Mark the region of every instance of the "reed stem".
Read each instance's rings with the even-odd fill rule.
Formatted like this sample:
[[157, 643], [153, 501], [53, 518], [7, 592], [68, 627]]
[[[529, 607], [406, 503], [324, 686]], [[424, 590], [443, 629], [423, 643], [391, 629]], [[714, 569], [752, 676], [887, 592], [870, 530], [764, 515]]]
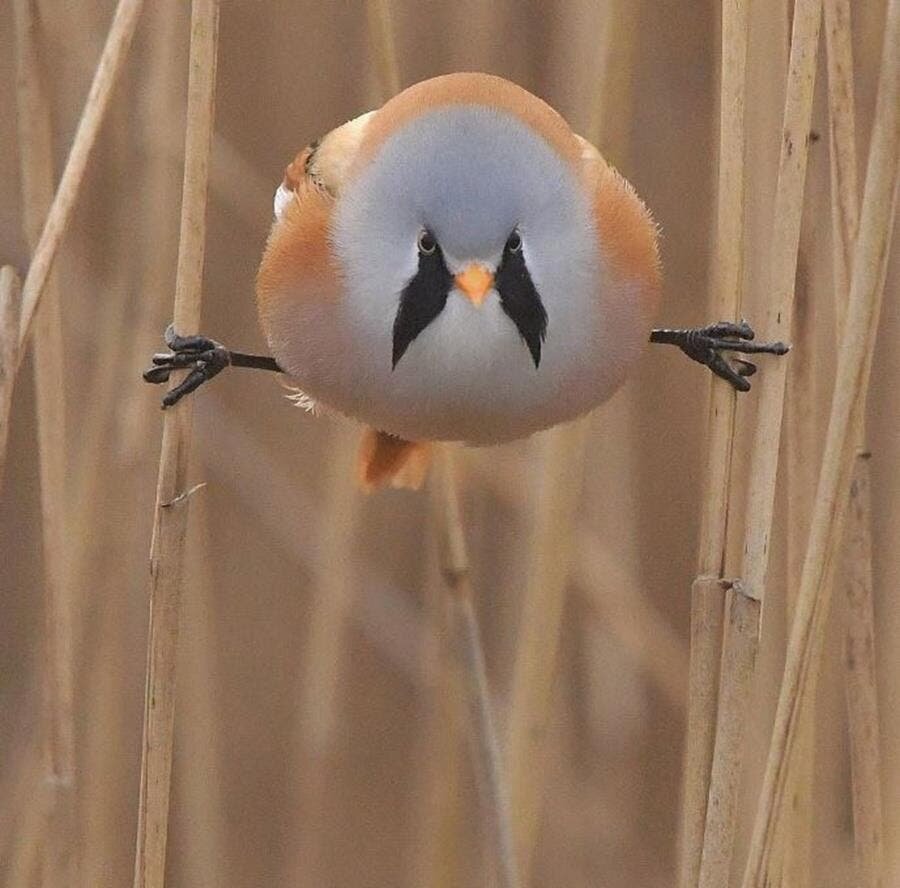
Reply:
[[[713, 754], [723, 625], [725, 560], [736, 403], [736, 391], [722, 380], [711, 379], [707, 428], [707, 469], [700, 527], [698, 573], [691, 590], [691, 633], [681, 826], [679, 888], [694, 888], [699, 878]], [[740, 318], [743, 283], [744, 222], [745, 100], [747, 51], [749, 28], [749, 4], [738, 0], [723, 0], [722, 8], [719, 165], [714, 297], [711, 315], [720, 318]]]
[[513, 840], [509, 788], [505, 778], [487, 678], [483, 652], [475, 614], [467, 551], [452, 451], [447, 444], [438, 451], [436, 471], [443, 501], [443, 546], [442, 569], [448, 596], [448, 609], [467, 700], [476, 749], [476, 764], [482, 799], [491, 833], [498, 884], [501, 888], [516, 888], [520, 883]]
[[22, 305], [20, 317], [20, 345], [27, 338], [38, 303], [41, 297], [59, 246], [65, 233], [81, 187], [82, 181], [114, 88], [131, 44], [143, 0], [119, 0], [102, 54], [99, 61], [67, 160], [39, 239], [32, 253], [32, 260], [22, 288]]
[[19, 317], [21, 298], [21, 283], [15, 269], [11, 266], [1, 266], [0, 271], [0, 490], [2, 487], [9, 434], [9, 423], [13, 392], [18, 362], [19, 341], [18, 336]]
[[[700, 888], [719, 888], [727, 883], [732, 860], [744, 747], [744, 734], [758, 646], [759, 621], [767, 576], [788, 362], [771, 362], [757, 384], [759, 406], [751, 454], [741, 577], [728, 601], [726, 623], [735, 630], [724, 634], [716, 734], [700, 879]], [[801, 222], [822, 0], [800, 0], [795, 4], [772, 236], [769, 258], [771, 296], [763, 326], [766, 338], [789, 339]]]
[[859, 228], [852, 266], [850, 294], [839, 355], [831, 411], [808, 544], [762, 788], [759, 799], [744, 880], [744, 888], [760, 888], [765, 883], [767, 858], [773, 828], [782, 800], [787, 766], [793, 749], [800, 710], [806, 703], [811, 676], [816, 671], [830, 599], [829, 582], [849, 498], [857, 429], [863, 413], [883, 293], [900, 176], [900, 52], [900, 0], [888, 0], [877, 100]]
[[[864, 417], [856, 431], [857, 449], [854, 457], [844, 547], [847, 576], [843, 577], [846, 599], [845, 678], [850, 745], [856, 872], [859, 888], [879, 888], [883, 877], [883, 821], [875, 647], [870, 461]], [[859, 210], [850, 0], [824, 0], [828, 70], [829, 122], [832, 180], [832, 227], [838, 343], [842, 338], [849, 296], [852, 257], [859, 227]]]
[[[192, 399], [185, 399], [164, 415], [151, 564], [150, 612], [143, 744], [134, 888], [160, 888], [164, 885], [174, 720], [176, 655], [189, 501], [188, 471]], [[174, 326], [182, 335], [196, 331], [199, 326], [205, 240], [208, 173], [214, 110], [218, 9], [218, 0], [194, 0], [192, 7], [185, 160], [179, 252], [174, 307]]]

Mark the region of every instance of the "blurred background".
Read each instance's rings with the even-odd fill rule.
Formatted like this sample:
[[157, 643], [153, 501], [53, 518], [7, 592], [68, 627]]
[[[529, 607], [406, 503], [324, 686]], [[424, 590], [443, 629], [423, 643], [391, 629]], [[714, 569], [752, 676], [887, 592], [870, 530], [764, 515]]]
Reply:
[[[168, 883], [173, 886], [468, 886], [490, 884], [467, 728], [440, 666], [436, 601], [442, 593], [426, 494], [392, 491], [364, 497], [353, 492], [354, 427], [294, 409], [276, 379], [249, 371], [225, 373], [195, 396], [192, 483], [205, 484], [192, 498], [180, 645]], [[708, 376], [673, 350], [649, 350], [628, 385], [590, 418], [583, 459], [575, 454], [565, 473], [577, 506], [556, 550], [542, 543], [543, 468], [553, 440], [547, 433], [510, 446], [459, 453], [463, 503], [478, 614], [501, 732], [507, 721], [524, 593], [533, 578], [560, 575], [566, 592], [543, 753], [532, 763], [544, 786], [530, 883], [535, 886], [669, 886], [674, 885], [692, 582], [702, 495]], [[55, 269], [60, 298], [64, 373], [53, 434], [64, 457], [62, 486], [50, 496], [62, 518], [62, 582], [73, 620], [76, 838], [86, 886], [127, 886], [132, 878], [143, 715], [149, 552], [161, 427], [160, 392], [139, 380], [171, 314], [179, 225], [190, 4], [148, 2]], [[659, 321], [668, 327], [707, 323], [715, 210], [720, 12], [712, 0], [393, 1], [390, 5], [402, 86], [450, 70], [484, 70], [510, 78], [550, 102], [633, 182], [660, 224], [666, 289]], [[383, 100], [363, 2], [223, 0], [221, 18], [202, 331], [236, 349], [265, 352], [253, 305], [254, 277], [284, 166], [304, 144]], [[36, 885], [46, 605], [35, 395], [30, 357], [16, 382], [0, 517], [0, 884]], [[886, 884], [900, 884], [900, 612], [895, 599], [900, 570], [900, 414], [894, 400], [900, 371], [897, 249], [893, 252], [869, 405], [874, 499], [876, 640], [882, 721]], [[785, 0], [756, 0], [749, 61], [746, 316], [761, 319], [791, 15]], [[853, 885], [852, 821], [842, 659], [842, 595], [836, 595], [819, 690], [812, 885]], [[39, 1], [42, 70], [51, 96], [55, 170], [61, 171], [115, 4], [110, 0]], [[814, 420], [824, 433], [834, 366], [828, 145], [826, 137], [811, 144], [800, 268], [804, 338], [815, 346]], [[786, 499], [780, 494], [747, 759], [738, 858], [743, 859], [783, 663]], [[0, 117], [0, 261], [28, 269], [13, 111]], [[880, 49], [884, 2], [853, 4], [859, 156], [866, 157]], [[0, 4], [0, 105], [15, 108], [15, 55], [11, 3]], [[753, 393], [741, 398], [735, 465], [745, 473], [755, 405]], [[823, 56], [812, 130], [827, 135]], [[739, 545], [743, 514], [738, 500], [728, 534]], [[821, 433], [804, 460], [818, 466]]]

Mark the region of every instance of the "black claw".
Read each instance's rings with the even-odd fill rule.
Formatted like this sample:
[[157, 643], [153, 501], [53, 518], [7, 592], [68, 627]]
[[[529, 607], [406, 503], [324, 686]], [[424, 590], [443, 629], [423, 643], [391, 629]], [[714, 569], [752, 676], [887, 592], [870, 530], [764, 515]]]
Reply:
[[721, 322], [703, 327], [676, 330], [666, 329], [654, 330], [651, 334], [651, 342], [677, 345], [689, 358], [707, 366], [718, 376], [726, 380], [739, 391], [748, 391], [751, 386], [747, 378], [757, 371], [756, 365], [749, 361], [734, 357], [734, 367], [726, 361], [721, 352], [728, 352], [746, 354], [764, 354], [785, 355], [791, 347], [781, 342], [753, 344], [755, 333], [748, 323], [743, 320], [739, 323]]
[[168, 353], [157, 353], [152, 358], [153, 366], [144, 371], [143, 377], [146, 382], [153, 384], [160, 384], [168, 381], [173, 370], [191, 369], [184, 380], [168, 392], [162, 399], [163, 409], [172, 406], [216, 375], [231, 362], [230, 352], [220, 344], [204, 336], [180, 336], [175, 331], [173, 325], [168, 325], [164, 335], [165, 341], [172, 351]]

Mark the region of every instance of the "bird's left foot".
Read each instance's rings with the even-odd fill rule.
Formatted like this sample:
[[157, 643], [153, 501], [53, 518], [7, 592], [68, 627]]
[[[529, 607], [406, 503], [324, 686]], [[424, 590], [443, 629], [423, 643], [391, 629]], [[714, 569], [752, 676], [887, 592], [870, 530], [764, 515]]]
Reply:
[[212, 378], [231, 363], [231, 353], [219, 343], [201, 335], [181, 336], [176, 333], [173, 325], [169, 325], [164, 333], [165, 342], [172, 352], [155, 354], [152, 359], [153, 366], [143, 373], [143, 377], [146, 382], [157, 384], [167, 382], [172, 372], [179, 369], [189, 369], [190, 371], [182, 382], [166, 393], [162, 400], [163, 409], [171, 406]]
[[791, 347], [783, 342], [763, 343], [754, 343], [755, 332], [745, 320], [739, 323], [722, 322], [699, 328], [675, 329], [656, 329], [651, 332], [650, 341], [654, 343], [674, 344], [691, 359], [707, 366], [718, 376], [730, 383], [737, 391], [748, 391], [751, 386], [748, 377], [757, 372], [756, 364], [741, 358], [734, 358], [734, 366], [726, 360], [721, 352], [735, 352], [745, 354], [763, 354], [785, 355]]

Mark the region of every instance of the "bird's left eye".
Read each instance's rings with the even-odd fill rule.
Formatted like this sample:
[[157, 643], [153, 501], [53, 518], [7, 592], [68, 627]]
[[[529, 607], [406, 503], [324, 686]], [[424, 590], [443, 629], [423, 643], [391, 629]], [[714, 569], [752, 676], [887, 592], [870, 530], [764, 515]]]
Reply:
[[517, 253], [521, 251], [522, 247], [522, 241], [521, 236], [517, 230], [514, 230], [507, 239], [506, 246], [506, 250], [511, 253]]
[[435, 252], [437, 245], [435, 238], [429, 231], [423, 230], [418, 237], [417, 244], [419, 252], [425, 255], [431, 255]]

